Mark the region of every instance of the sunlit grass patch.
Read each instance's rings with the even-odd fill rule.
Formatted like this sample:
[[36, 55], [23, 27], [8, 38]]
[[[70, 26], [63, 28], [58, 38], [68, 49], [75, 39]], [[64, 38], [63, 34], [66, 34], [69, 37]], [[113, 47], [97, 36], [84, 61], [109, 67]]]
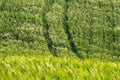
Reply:
[[112, 80], [114, 79], [119, 80], [120, 78], [119, 76], [120, 72], [120, 63], [118, 62], [111, 62], [96, 60], [88, 60], [90, 59], [85, 60], [81, 60], [77, 58], [67, 57], [62, 58], [50, 56], [27, 56], [8, 56], [6, 57], [1, 57], [0, 60], [0, 80], [33, 80], [37, 79], [48, 80], [54, 79], [55, 80], [90, 80]]

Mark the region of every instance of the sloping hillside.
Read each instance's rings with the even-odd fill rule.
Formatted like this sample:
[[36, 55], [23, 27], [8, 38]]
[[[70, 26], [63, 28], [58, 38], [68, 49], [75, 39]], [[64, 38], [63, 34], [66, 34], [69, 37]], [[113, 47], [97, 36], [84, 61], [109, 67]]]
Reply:
[[5, 53], [10, 55], [10, 53], [15, 55], [16, 53], [17, 52], [25, 54], [28, 53], [35, 54], [42, 54], [49, 53], [54, 55], [55, 56], [75, 54], [79, 57], [85, 56], [90, 57], [105, 57], [106, 55], [113, 56], [120, 56], [120, 4], [119, 6], [120, 2], [119, 0], [50, 0], [0, 0], [0, 53], [5, 54]]
[[0, 0], [0, 80], [120, 80], [120, 75], [119, 77], [120, 71], [120, 0]]

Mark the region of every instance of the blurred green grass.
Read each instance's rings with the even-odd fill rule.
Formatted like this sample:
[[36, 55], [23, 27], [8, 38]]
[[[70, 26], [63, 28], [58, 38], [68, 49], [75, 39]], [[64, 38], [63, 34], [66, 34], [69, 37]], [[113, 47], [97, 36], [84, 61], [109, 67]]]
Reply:
[[77, 58], [73, 57], [61, 57], [63, 58], [58, 57], [54, 57], [51, 55], [47, 56], [8, 56], [4, 57], [0, 56], [0, 80], [119, 80], [120, 78], [119, 73], [120, 75], [120, 63], [118, 62], [105, 61], [97, 60], [85, 59], [87, 60], [81, 60]]

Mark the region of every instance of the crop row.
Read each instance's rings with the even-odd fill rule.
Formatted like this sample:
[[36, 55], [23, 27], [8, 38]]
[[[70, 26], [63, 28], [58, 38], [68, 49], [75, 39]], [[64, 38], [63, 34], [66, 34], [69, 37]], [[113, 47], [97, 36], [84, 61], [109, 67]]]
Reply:
[[50, 51], [50, 52], [55, 54], [56, 55], [60, 55], [60, 53], [69, 53], [73, 52], [77, 54], [78, 55], [85, 54], [83, 53], [90, 55], [98, 53], [98, 55], [112, 55], [119, 56], [120, 50], [120, 22], [119, 24], [120, 18], [120, 10], [119, 1], [103, 0], [105, 1], [91, 0], [93, 1], [87, 0], [79, 0], [81, 1], [76, 0], [70, 1], [72, 0], [52, 0], [54, 1], [46, 0], [25, 0], [27, 1], [20, 0], [14, 1], [16, 0], [0, 0], [0, 39], [2, 44], [4, 44], [4, 41], [9, 43], [8, 44], [8, 45], [17, 44], [24, 44], [20, 46], [27, 46], [31, 48], [32, 49], [38, 49], [42, 51]]
[[47, 80], [52, 80], [50, 79], [59, 80], [74, 80], [72, 79], [79, 80], [114, 80], [119, 80], [120, 78], [119, 73], [120, 75], [120, 64], [117, 62], [110, 62], [95, 60], [86, 60], [82, 61], [76, 58], [70, 57], [62, 58], [58, 58], [51, 56], [43, 56], [45, 57], [39, 56], [26, 56], [28, 57], [22, 56], [11, 56], [3, 57], [4, 56], [0, 57], [0, 80], [29, 80], [40, 80], [38, 79]]

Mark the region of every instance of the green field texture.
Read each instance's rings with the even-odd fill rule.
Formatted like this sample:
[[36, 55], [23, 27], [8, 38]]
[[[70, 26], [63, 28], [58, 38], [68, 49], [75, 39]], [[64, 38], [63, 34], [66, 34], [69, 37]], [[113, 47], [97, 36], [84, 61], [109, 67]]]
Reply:
[[120, 80], [120, 75], [119, 77], [120, 71], [120, 0], [0, 0], [0, 80]]
[[[89, 57], [93, 56], [93, 57], [104, 56], [108, 55], [111, 56], [120, 56], [120, 22], [120, 7], [119, 5], [120, 1], [116, 0], [79, 0], [28, 0], [0, 0], [0, 46], [1, 48], [6, 47], [8, 48], [12, 46], [17, 47], [22, 47], [28, 49], [39, 50], [42, 52], [46, 52], [44, 51], [51, 53], [55, 56], [60, 56], [64, 54], [62, 53], [69, 54], [74, 54], [78, 56], [80, 58], [82, 54], [86, 54], [88, 58]], [[94, 56], [96, 53], [99, 56]], [[1, 49], [0, 52], [2, 52]]]
[[84, 61], [74, 57], [65, 57], [61, 58], [55, 57], [51, 55], [47, 56], [8, 56], [6, 57], [0, 56], [0, 80], [52, 80], [50, 79], [55, 80], [119, 80], [120, 78], [119, 73], [120, 75], [120, 63], [118, 62], [112, 62], [97, 60], [92, 60], [88, 59], [84, 60]]

